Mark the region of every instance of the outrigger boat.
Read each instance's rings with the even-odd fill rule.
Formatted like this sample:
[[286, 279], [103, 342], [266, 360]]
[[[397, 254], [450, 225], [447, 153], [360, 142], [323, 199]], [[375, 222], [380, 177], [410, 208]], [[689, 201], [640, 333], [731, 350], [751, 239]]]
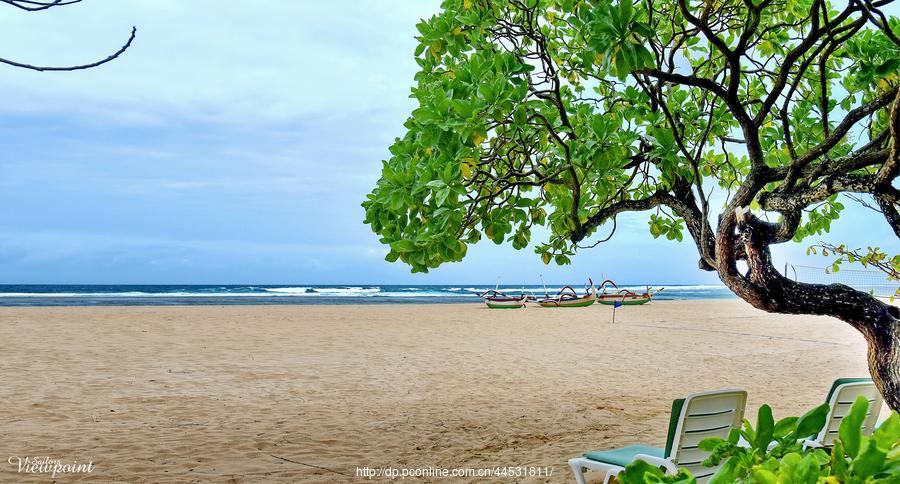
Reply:
[[611, 305], [618, 303], [622, 305], [641, 305], [650, 302], [655, 295], [664, 290], [664, 288], [654, 291], [648, 286], [646, 292], [642, 293], [638, 293], [625, 289], [614, 292], [607, 292], [606, 286], [609, 285], [618, 290], [618, 286], [611, 280], [605, 280], [601, 285], [602, 292], [597, 296], [597, 300], [600, 304]]
[[488, 308], [495, 309], [516, 309], [524, 307], [530, 296], [523, 294], [519, 296], [510, 296], [495, 290], [489, 290], [481, 294], [478, 296], [482, 297]]
[[538, 300], [538, 304], [543, 307], [553, 308], [558, 307], [585, 307], [590, 306], [596, 301], [596, 289], [591, 279], [589, 279], [590, 289], [582, 296], [578, 296], [576, 290], [570, 286], [563, 287], [556, 296], [552, 296], [547, 295], [545, 298]]

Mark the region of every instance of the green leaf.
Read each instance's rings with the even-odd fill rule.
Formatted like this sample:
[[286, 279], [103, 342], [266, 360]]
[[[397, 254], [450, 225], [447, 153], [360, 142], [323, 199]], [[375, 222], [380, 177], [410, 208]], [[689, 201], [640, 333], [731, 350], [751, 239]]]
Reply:
[[759, 408], [757, 422], [757, 432], [755, 441], [753, 443], [754, 448], [758, 450], [763, 454], [767, 453], [768, 446], [772, 441], [774, 436], [775, 424], [770, 405], [764, 404]]
[[900, 66], [900, 58], [894, 58], [886, 61], [874, 69], [875, 76], [885, 76], [892, 73], [896, 72]]
[[641, 460], [637, 460], [632, 462], [626, 466], [624, 471], [619, 474], [619, 482], [623, 484], [635, 483], [636, 484], [643, 484], [648, 481], [646, 480], [646, 476], [655, 476], [661, 478], [666, 474], [657, 467]]
[[848, 480], [849, 472], [849, 467], [845, 458], [844, 448], [840, 439], [836, 439], [833, 444], [831, 456], [831, 470], [832, 474], [840, 479], [840, 481], [845, 482]]
[[800, 484], [815, 484], [818, 478], [818, 463], [815, 457], [811, 454], [801, 455], [802, 454], [791, 452], [782, 457], [779, 468], [779, 474], [783, 475], [785, 482]]
[[830, 410], [830, 406], [826, 403], [811, 410], [799, 418], [797, 422], [795, 437], [799, 439], [809, 438], [819, 433], [825, 427], [827, 415]]
[[720, 444], [726, 442], [725, 440], [719, 437], [710, 437], [701, 440], [698, 444], [699, 449], [707, 452], [711, 452]]
[[726, 440], [733, 445], [737, 445], [740, 441], [741, 434], [739, 429], [735, 428], [731, 428], [729, 432], [728, 436]]
[[879, 449], [872, 439], [864, 437], [861, 441], [861, 446], [859, 452], [851, 465], [851, 471], [855, 478], [863, 480], [870, 476], [872, 476], [881, 471], [884, 465], [887, 455], [886, 451]]
[[773, 472], [767, 469], [759, 467], [754, 469], [752, 473], [753, 477], [756, 482], [763, 484], [775, 484], [778, 482], [777, 477]]
[[416, 248], [416, 244], [409, 240], [399, 240], [391, 244], [391, 248], [394, 252], [403, 253], [413, 252]]
[[442, 120], [441, 116], [437, 113], [426, 107], [422, 107], [414, 110], [412, 113], [413, 118], [417, 121], [423, 124], [429, 124]]
[[872, 436], [873, 439], [879, 448], [887, 450], [900, 441], [900, 414], [894, 410], [888, 418], [877, 427]]
[[787, 417], [780, 420], [775, 424], [773, 435], [774, 438], [781, 438], [786, 436], [790, 433], [796, 428], [796, 424], [799, 419], [798, 417], [793, 416], [791, 417]]
[[868, 409], [869, 403], [868, 399], [863, 395], [859, 395], [852, 406], [849, 412], [842, 420], [839, 430], [839, 436], [848, 454], [852, 457], [856, 457], [860, 450], [862, 435], [861, 427], [866, 415]]
[[449, 188], [444, 188], [437, 191], [435, 198], [435, 200], [438, 206], [443, 206], [447, 199], [450, 193]]
[[799, 464], [795, 470], [794, 482], [800, 484], [816, 484], [819, 476], [819, 463], [815, 454], [811, 453], [806, 453], [802, 458]]
[[406, 203], [405, 198], [405, 193], [400, 190], [394, 190], [390, 195], [390, 204], [389, 206], [391, 210], [396, 212], [401, 210], [405, 207]]
[[745, 440], [751, 443], [756, 440], [756, 433], [749, 420], [743, 418], [743, 424], [741, 429], [741, 433]]
[[724, 463], [714, 475], [708, 480], [709, 484], [733, 484], [741, 474], [740, 461], [737, 457], [732, 457]]

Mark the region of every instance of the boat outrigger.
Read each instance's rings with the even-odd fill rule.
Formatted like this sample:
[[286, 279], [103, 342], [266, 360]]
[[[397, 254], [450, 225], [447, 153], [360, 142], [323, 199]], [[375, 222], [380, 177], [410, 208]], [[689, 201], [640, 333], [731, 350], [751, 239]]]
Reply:
[[543, 307], [547, 307], [551, 308], [558, 307], [585, 307], [590, 306], [596, 301], [596, 289], [591, 279], [589, 279], [590, 289], [582, 296], [578, 296], [576, 290], [570, 286], [563, 287], [556, 296], [550, 296], [548, 294], [545, 298], [538, 300], [538, 304]]
[[516, 309], [524, 307], [529, 298], [529, 296], [522, 294], [518, 296], [510, 296], [496, 290], [489, 290], [479, 295], [490, 309]]
[[611, 305], [618, 303], [622, 305], [641, 305], [650, 302], [655, 295], [664, 290], [664, 287], [654, 291], [648, 286], [646, 292], [642, 293], [637, 293], [626, 289], [622, 289], [615, 292], [607, 292], [606, 286], [609, 285], [618, 290], [618, 286], [611, 280], [605, 280], [601, 285], [602, 292], [597, 296], [597, 300], [600, 304]]

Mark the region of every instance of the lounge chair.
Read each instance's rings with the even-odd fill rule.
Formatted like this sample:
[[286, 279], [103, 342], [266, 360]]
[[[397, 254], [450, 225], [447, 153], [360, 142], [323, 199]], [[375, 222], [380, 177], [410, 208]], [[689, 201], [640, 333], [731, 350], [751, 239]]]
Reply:
[[709, 477], [716, 472], [717, 468], [702, 467], [702, 462], [709, 454], [696, 448], [699, 442], [707, 437], [716, 437], [727, 438], [731, 429], [741, 425], [748, 393], [742, 390], [722, 390], [692, 394], [673, 402], [665, 449], [641, 445], [632, 445], [614, 450], [586, 452], [582, 457], [570, 459], [569, 463], [578, 484], [585, 484], [584, 470], [605, 471], [604, 484], [616, 476], [631, 462], [639, 459], [664, 468], [667, 473], [677, 473], [679, 466], [688, 469], [701, 481]]
[[862, 429], [864, 434], [871, 435], [875, 427], [883, 402], [883, 398], [870, 378], [841, 378], [834, 381], [825, 402], [831, 407], [826, 420], [827, 424], [817, 436], [804, 442], [805, 446], [812, 447], [831, 447], [838, 435], [839, 427], [844, 416], [848, 414], [853, 403], [859, 395], [864, 395], [870, 402], [867, 415], [863, 423]]

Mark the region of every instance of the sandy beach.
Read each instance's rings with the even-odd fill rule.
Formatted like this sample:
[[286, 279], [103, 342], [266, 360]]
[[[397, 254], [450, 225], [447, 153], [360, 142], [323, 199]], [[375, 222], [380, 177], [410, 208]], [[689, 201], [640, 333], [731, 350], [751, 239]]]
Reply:
[[520, 482], [567, 482], [572, 479], [565, 460], [584, 451], [640, 442], [663, 446], [671, 400], [695, 391], [737, 386], [749, 391], [748, 413], [754, 415], [760, 403], [771, 403], [777, 417], [800, 413], [823, 401], [833, 378], [867, 375], [864, 339], [847, 325], [831, 318], [769, 315], [737, 300], [659, 301], [646, 306], [621, 308], [611, 325], [609, 307], [491, 311], [474, 304], [434, 305], [30, 308], [0, 308], [0, 340], [4, 341], [0, 383], [0, 482], [47, 481], [47, 475], [25, 476], [6, 461], [8, 456], [46, 457], [94, 463], [92, 473], [58, 477], [59, 481], [193, 482], [357, 482], [357, 468], [484, 468], [523, 466], [546, 468], [550, 476], [515, 479]]

